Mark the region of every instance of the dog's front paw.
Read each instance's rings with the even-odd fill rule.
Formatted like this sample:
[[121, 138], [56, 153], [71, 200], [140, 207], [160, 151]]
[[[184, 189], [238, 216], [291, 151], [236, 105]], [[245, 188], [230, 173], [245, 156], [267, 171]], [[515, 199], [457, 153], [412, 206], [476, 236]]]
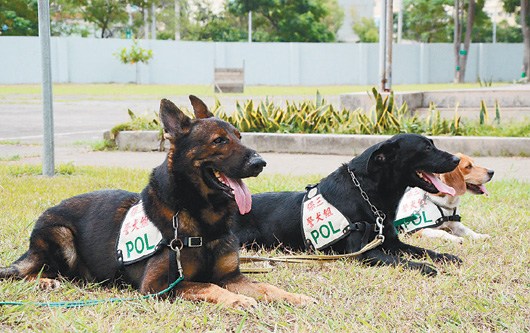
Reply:
[[464, 262], [458, 257], [457, 256], [446, 253], [440, 253], [435, 259], [436, 263], [437, 262], [447, 263], [460, 264]]
[[242, 295], [237, 294], [233, 294], [226, 298], [221, 300], [220, 303], [225, 306], [233, 308], [247, 309], [252, 308], [257, 306], [257, 301], [253, 298]]
[[294, 293], [290, 293], [288, 298], [287, 301], [292, 304], [302, 306], [306, 306], [312, 304], [317, 304], [317, 299], [314, 298], [306, 295]]
[[420, 270], [421, 274], [432, 277], [437, 275], [438, 273], [438, 271], [433, 267], [429, 265], [425, 264], [421, 264], [417, 267], [416, 268]]
[[486, 239], [491, 238], [491, 236], [487, 234], [476, 234], [471, 237], [473, 239]]
[[51, 290], [59, 288], [61, 284], [58, 280], [47, 278], [40, 278], [38, 281], [38, 283], [39, 289], [44, 290]]

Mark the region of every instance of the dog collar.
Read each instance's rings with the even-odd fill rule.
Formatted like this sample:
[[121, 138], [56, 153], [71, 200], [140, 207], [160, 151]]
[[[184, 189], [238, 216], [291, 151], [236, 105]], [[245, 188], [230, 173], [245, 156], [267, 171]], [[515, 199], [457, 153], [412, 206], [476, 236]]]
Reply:
[[445, 209], [442, 207], [430, 200], [426, 192], [419, 188], [408, 188], [399, 204], [396, 215], [396, 219], [393, 223], [396, 230], [409, 233], [425, 228], [434, 228], [439, 226], [448, 221], [456, 222], [460, 222], [461, 218], [457, 213], [457, 208], [450, 210]]

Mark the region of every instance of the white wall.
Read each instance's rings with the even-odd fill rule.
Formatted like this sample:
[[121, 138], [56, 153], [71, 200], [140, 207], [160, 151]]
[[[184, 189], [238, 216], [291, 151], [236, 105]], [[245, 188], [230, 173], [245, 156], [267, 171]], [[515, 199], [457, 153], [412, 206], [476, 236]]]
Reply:
[[[331, 43], [228, 43], [143, 40], [139, 44], [153, 50], [154, 57], [147, 66], [141, 66], [142, 83], [163, 84], [212, 84], [214, 67], [245, 67], [245, 80], [247, 85], [365, 85], [378, 83], [378, 44]], [[52, 38], [52, 75], [54, 82], [87, 83], [134, 82], [136, 77], [135, 65], [122, 65], [113, 54], [121, 48], [131, 44], [131, 40], [78, 38]], [[440, 83], [452, 81], [454, 64], [452, 44], [398, 44], [394, 46], [393, 84]], [[523, 49], [523, 44], [472, 44], [469, 54], [466, 81], [474, 83], [479, 75], [482, 80], [509, 81], [520, 79]], [[38, 83], [41, 79], [40, 43], [38, 37], [0, 37], [0, 84]]]

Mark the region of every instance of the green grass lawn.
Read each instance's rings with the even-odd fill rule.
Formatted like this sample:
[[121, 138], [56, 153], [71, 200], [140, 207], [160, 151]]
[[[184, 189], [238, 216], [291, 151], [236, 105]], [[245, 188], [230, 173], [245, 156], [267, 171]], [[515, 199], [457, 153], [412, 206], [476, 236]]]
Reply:
[[[213, 86], [209, 85], [147, 85], [125, 84], [53, 84], [53, 92], [56, 98], [64, 98], [74, 96], [90, 96], [94, 98], [119, 99], [126, 96], [134, 98], [148, 99], [152, 98], [158, 99], [164, 96], [177, 95], [186, 95], [192, 92], [196, 95], [205, 96], [214, 96]], [[334, 86], [246, 86], [244, 94], [229, 94], [227, 95], [254, 96], [299, 95], [315, 96], [317, 90], [324, 95], [336, 95], [344, 93], [370, 91], [373, 85], [338, 85]], [[470, 83], [460, 84], [447, 83], [443, 84], [432, 84], [394, 85], [393, 90], [398, 91], [411, 91], [480, 88], [480, 83]], [[9, 95], [35, 95], [40, 98], [41, 86], [36, 84], [22, 84], [20, 85], [0, 85], [0, 99], [5, 98]], [[508, 83], [494, 83], [493, 86], [502, 86]]]
[[[196, 303], [180, 300], [140, 300], [117, 304], [106, 304], [78, 309], [39, 308], [32, 306], [0, 307], [0, 331], [84, 331], [99, 332], [122, 331], [149, 332], [205, 331], [284, 332], [462, 332], [490, 331], [523, 332], [530, 330], [530, 184], [516, 181], [494, 181], [488, 186], [490, 197], [466, 196], [463, 200], [461, 213], [466, 224], [477, 231], [490, 234], [492, 238], [485, 241], [467, 241], [461, 245], [412, 237], [404, 239], [409, 243], [460, 256], [464, 262], [461, 266], [437, 265], [440, 273], [437, 277], [429, 278], [404, 268], [367, 267], [355, 261], [341, 261], [325, 264], [279, 264], [273, 273], [252, 276], [257, 280], [269, 282], [290, 291], [304, 293], [318, 299], [318, 304], [300, 308], [281, 303], [261, 304], [252, 311], [233, 310], [206, 303]], [[118, 188], [139, 192], [146, 184], [149, 172], [145, 170], [64, 166], [58, 166], [59, 175], [53, 178], [42, 177], [37, 167], [24, 165], [14, 166], [0, 162], [0, 266], [7, 266], [27, 249], [29, 236], [36, 219], [45, 209], [72, 195], [107, 188]], [[139, 296], [131, 289], [104, 288], [96, 284], [64, 283], [58, 290], [47, 292], [39, 291], [34, 282], [2, 281], [0, 285], [0, 301], [38, 301], [81, 300]], [[252, 192], [288, 190], [300, 190], [308, 183], [317, 182], [320, 176], [278, 176], [259, 176], [246, 182]], [[275, 255], [279, 253], [262, 251], [260, 255]]]

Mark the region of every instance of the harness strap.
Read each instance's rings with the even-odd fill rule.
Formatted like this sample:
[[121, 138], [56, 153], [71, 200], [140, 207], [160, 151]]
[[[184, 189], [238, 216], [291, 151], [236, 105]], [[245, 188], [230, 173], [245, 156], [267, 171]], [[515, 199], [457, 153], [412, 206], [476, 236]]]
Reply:
[[193, 247], [201, 247], [203, 243], [203, 241], [202, 237], [190, 236], [192, 237], [178, 237], [178, 239], [183, 243], [181, 244], [185, 247], [195, 248]]
[[442, 224], [444, 222], [461, 222], [461, 218], [460, 215], [451, 215], [449, 216], [443, 216], [438, 219], [437, 218], [436, 224], [437, 226]]

